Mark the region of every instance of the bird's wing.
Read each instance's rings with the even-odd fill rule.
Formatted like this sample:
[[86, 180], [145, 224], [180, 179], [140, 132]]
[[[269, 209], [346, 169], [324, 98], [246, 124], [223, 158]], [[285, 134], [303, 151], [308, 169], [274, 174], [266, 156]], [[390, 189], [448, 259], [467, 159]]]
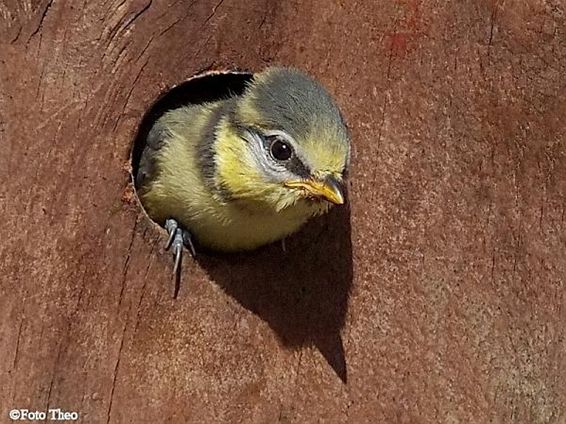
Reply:
[[136, 187], [143, 188], [145, 184], [153, 180], [157, 171], [156, 164], [157, 157], [161, 148], [165, 143], [169, 135], [169, 133], [165, 125], [162, 120], [158, 120], [151, 129], [146, 139], [146, 144], [142, 153], [136, 178]]

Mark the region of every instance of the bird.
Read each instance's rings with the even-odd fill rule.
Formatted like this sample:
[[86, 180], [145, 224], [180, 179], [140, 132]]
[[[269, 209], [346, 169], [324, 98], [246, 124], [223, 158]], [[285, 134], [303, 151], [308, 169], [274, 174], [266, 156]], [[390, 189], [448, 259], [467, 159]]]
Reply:
[[136, 186], [141, 202], [150, 218], [165, 227], [169, 234], [167, 249], [172, 247], [175, 260], [174, 274], [178, 272], [184, 245], [195, 255], [195, 245], [214, 251], [227, 252], [249, 251], [285, 238], [299, 230], [309, 219], [328, 212], [332, 206], [345, 203], [345, 181], [350, 162], [350, 135], [343, 114], [327, 90], [312, 77], [300, 70], [290, 67], [272, 66], [252, 75], [241, 93], [228, 95], [218, 100], [185, 105], [166, 111], [155, 121], [146, 138], [136, 177]]

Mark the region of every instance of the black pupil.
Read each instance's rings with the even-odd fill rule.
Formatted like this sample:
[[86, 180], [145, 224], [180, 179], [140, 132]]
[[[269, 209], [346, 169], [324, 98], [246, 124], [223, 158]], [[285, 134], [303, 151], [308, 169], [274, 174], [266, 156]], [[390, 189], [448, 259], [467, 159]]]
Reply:
[[290, 146], [286, 142], [276, 139], [271, 146], [271, 152], [274, 158], [278, 160], [284, 161], [290, 159], [292, 155], [292, 151]]

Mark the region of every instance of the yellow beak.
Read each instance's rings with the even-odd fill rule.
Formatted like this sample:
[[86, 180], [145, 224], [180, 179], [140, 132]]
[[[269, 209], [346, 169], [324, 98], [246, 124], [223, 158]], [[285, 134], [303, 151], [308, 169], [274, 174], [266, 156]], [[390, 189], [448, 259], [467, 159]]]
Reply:
[[315, 197], [322, 198], [332, 203], [339, 205], [344, 204], [344, 196], [343, 191], [340, 187], [340, 183], [333, 177], [328, 177], [323, 181], [311, 180], [301, 180], [289, 181], [284, 184], [286, 187], [304, 189], [310, 194]]

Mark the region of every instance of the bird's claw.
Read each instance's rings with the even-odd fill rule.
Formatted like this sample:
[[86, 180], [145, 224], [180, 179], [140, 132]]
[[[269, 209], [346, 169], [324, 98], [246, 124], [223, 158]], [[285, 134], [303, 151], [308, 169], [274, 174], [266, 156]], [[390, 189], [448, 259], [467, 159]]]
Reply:
[[177, 222], [173, 219], [168, 219], [165, 224], [165, 227], [169, 234], [169, 235], [165, 248], [167, 250], [170, 248], [174, 240], [177, 233], [177, 229], [179, 228]]
[[192, 257], [195, 258], [196, 256], [196, 251], [193, 243], [191, 234], [189, 231], [183, 230], [182, 236], [183, 240], [183, 244], [188, 248], [190, 252]]
[[178, 222], [174, 219], [171, 218], [166, 220], [165, 227], [169, 234], [169, 236], [165, 248], [167, 250], [172, 249], [175, 260], [173, 270], [173, 274], [175, 278], [175, 290], [174, 297], [176, 298], [178, 294], [180, 286], [181, 269], [183, 250], [184, 244], [188, 248], [192, 256], [195, 257], [196, 253], [190, 233], [179, 226]]

